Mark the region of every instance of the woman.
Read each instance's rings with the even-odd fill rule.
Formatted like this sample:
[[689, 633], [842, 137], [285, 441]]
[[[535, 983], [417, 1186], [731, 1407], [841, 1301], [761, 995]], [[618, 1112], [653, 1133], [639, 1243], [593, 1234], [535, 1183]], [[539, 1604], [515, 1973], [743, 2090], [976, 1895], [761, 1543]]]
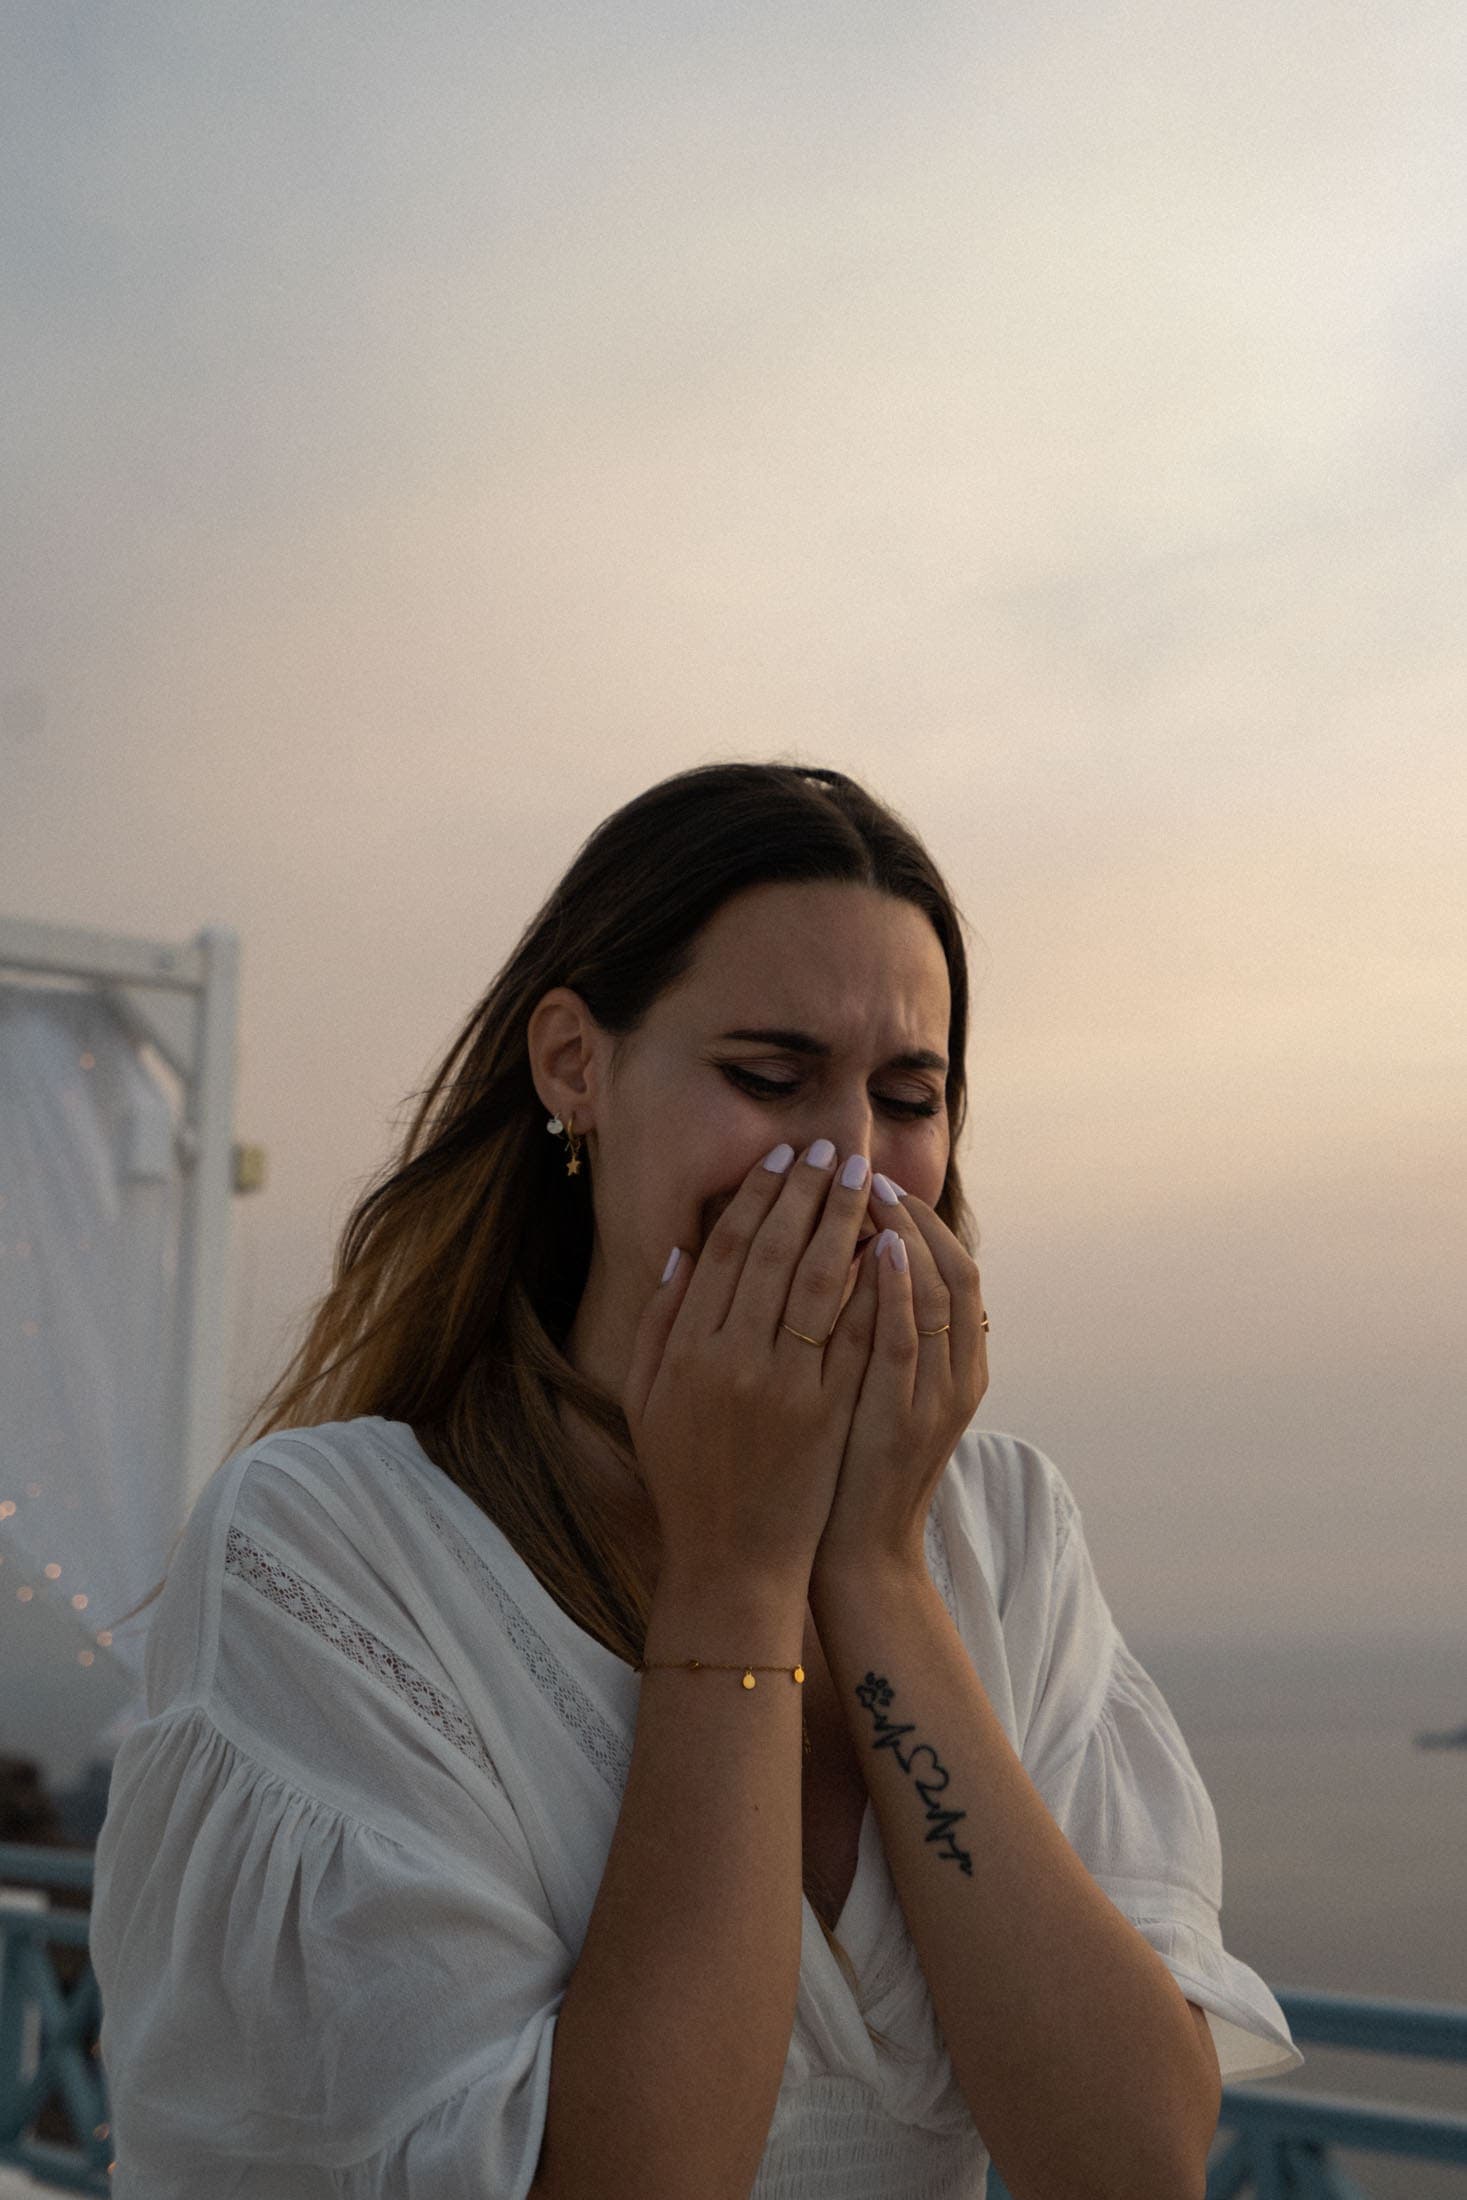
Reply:
[[1217, 1822], [1170, 1711], [1113, 1626], [1059, 1471], [1021, 1440], [978, 1430], [988, 1328], [954, 1150], [966, 1107], [967, 963], [954, 902], [912, 831], [841, 773], [739, 763], [688, 770], [629, 802], [594, 833], [516, 947], [435, 1077], [394, 1166], [353, 1215], [309, 1334], [254, 1426], [195, 1504], [146, 1646], [149, 1716], [120, 1749], [98, 1851], [93, 1936], [117, 2154], [115, 2200], [743, 2200], [977, 2200], [991, 2152], [1016, 2200], [1201, 2195], [1222, 2078], [1268, 2075], [1302, 2061], [1267, 1986], [1222, 1948]]

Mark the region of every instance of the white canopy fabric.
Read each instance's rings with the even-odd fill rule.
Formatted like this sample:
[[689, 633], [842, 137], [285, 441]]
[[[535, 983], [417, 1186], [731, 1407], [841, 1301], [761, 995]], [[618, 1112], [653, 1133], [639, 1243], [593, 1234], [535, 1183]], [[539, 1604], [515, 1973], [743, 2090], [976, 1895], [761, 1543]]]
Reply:
[[105, 995], [92, 989], [0, 983], [0, 1514], [0, 1749], [37, 1759], [51, 1787], [68, 1787], [91, 1758], [107, 1759], [145, 1709], [141, 1678], [147, 1611], [116, 1632], [110, 1650], [94, 1639], [162, 1577], [183, 1512], [178, 1426], [181, 1355], [177, 1300], [183, 1184], [173, 1099]]

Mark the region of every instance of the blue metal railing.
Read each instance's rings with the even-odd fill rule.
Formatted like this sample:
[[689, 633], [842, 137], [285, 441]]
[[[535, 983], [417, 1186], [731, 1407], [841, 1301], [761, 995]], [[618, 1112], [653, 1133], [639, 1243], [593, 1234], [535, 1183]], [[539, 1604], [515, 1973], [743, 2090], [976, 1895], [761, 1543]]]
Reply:
[[[98, 2040], [101, 2000], [89, 1956], [68, 1987], [61, 1984], [48, 1949], [88, 1947], [89, 1919], [85, 1911], [34, 1910], [9, 1902], [0, 1892], [0, 2165], [25, 2169], [45, 2186], [106, 2196], [109, 2192], [110, 2120]], [[1467, 2116], [1251, 2085], [1225, 2086], [1206, 2190], [1208, 2200], [1368, 2200], [1332, 2159], [1330, 2149], [1357, 2150], [1467, 2167]], [[1420, 2058], [1467, 2063], [1467, 2008], [1278, 1988], [1276, 1996], [1297, 2042]], [[0, 1884], [91, 1889], [93, 1853], [0, 1845]], [[70, 2144], [37, 2138], [33, 2128], [42, 2109], [55, 2098], [62, 2103], [74, 2135]], [[1011, 2200], [995, 2166], [989, 2172], [988, 2200]]]
[[[1208, 2163], [1206, 2200], [1369, 2200], [1331, 2157], [1331, 2149], [1351, 2149], [1467, 2167], [1467, 2116], [1252, 2085], [1223, 2087], [1218, 2127], [1220, 2135]], [[1279, 1987], [1273, 1990], [1296, 2042], [1454, 2062], [1467, 2062], [1467, 2007], [1432, 2005]], [[988, 2200], [1011, 2200], [995, 2167], [989, 2173]]]
[[[1231, 2143], [1208, 2163], [1207, 2200], [1234, 2200], [1235, 2195], [1256, 2194], [1259, 2200], [1367, 2200], [1361, 2190], [1330, 2158], [1330, 2148], [1372, 2152], [1467, 2168], [1467, 2116], [1413, 2107], [1359, 2102], [1342, 2097], [1240, 2086], [1224, 2088], [1218, 2129], [1232, 2134]], [[1467, 2062], [1467, 2008], [1280, 1988], [1275, 1994], [1297, 2042], [1457, 2063]]]
[[[0, 1892], [0, 2165], [21, 2168], [51, 2187], [103, 2196], [110, 2192], [110, 2118], [97, 2038], [101, 2021], [100, 1996], [89, 1953], [90, 1918], [87, 1909], [25, 1908]], [[91, 1851], [0, 1845], [0, 1885], [92, 1890], [94, 1857]], [[71, 2140], [41, 2138], [34, 2129], [44, 2110], [59, 2101]], [[54, 1963], [52, 1949], [81, 1949], [83, 1962]], [[74, 1972], [68, 1985], [60, 1973]]]

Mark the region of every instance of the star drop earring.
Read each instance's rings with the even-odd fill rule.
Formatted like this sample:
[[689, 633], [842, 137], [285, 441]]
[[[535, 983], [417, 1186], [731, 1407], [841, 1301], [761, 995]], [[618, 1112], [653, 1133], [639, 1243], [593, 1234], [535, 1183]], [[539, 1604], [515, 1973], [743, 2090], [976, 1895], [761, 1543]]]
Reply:
[[565, 1132], [570, 1142], [570, 1150], [566, 1168], [567, 1176], [573, 1176], [581, 1171], [580, 1152], [581, 1140], [574, 1131], [574, 1113], [570, 1119], [569, 1129], [556, 1114], [548, 1118], [547, 1129], [553, 1136]]

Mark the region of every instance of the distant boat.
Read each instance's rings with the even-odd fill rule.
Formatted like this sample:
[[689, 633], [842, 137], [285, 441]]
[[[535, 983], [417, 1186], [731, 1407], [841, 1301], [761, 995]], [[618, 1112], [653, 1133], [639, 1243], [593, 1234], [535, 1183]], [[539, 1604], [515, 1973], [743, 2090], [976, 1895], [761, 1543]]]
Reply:
[[1418, 1733], [1414, 1738], [1415, 1745], [1424, 1748], [1467, 1748], [1467, 1725], [1454, 1731], [1428, 1732]]

